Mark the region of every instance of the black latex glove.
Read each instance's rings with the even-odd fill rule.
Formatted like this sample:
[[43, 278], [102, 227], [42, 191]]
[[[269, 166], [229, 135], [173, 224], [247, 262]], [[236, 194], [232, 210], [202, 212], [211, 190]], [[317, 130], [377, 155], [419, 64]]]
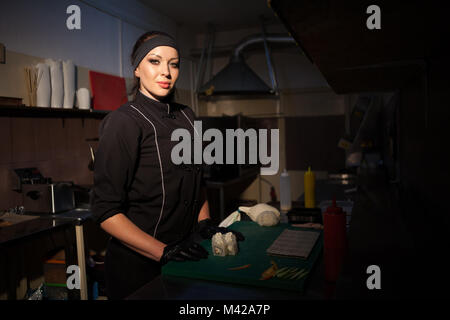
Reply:
[[160, 260], [161, 264], [165, 264], [170, 261], [183, 261], [190, 260], [197, 261], [203, 258], [208, 258], [208, 253], [201, 245], [196, 242], [190, 239], [186, 239], [176, 243], [167, 245], [164, 249], [163, 254]]
[[234, 231], [224, 227], [219, 227], [214, 225], [211, 219], [204, 219], [206, 220], [202, 220], [197, 224], [196, 228], [196, 232], [200, 234], [202, 238], [207, 239], [211, 239], [213, 235], [219, 232], [223, 234], [230, 232], [231, 232], [235, 235], [237, 240], [240, 241], [246, 240], [242, 233], [238, 232], [239, 231]]

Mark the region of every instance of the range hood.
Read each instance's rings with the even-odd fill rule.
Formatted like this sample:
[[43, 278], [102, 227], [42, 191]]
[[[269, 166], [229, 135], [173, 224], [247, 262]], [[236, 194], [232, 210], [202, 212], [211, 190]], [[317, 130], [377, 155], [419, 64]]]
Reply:
[[237, 59], [232, 61], [213, 78], [200, 88], [199, 93], [207, 95], [207, 96], [221, 94], [225, 95], [230, 94], [271, 94], [275, 92], [242, 60], [244, 59]]
[[[265, 42], [289, 42], [296, 43], [292, 37], [287, 37], [283, 35], [255, 35], [245, 39], [235, 46], [229, 64], [220, 71], [210, 80], [200, 87], [198, 93], [205, 96], [218, 95], [232, 95], [247, 94], [252, 95], [257, 94], [270, 95], [275, 94], [276, 90], [265, 83], [245, 62], [242, 56], [243, 49], [251, 44]], [[269, 64], [269, 73], [273, 71]], [[272, 80], [274, 74], [270, 74]], [[268, 54], [267, 49], [265, 54]]]

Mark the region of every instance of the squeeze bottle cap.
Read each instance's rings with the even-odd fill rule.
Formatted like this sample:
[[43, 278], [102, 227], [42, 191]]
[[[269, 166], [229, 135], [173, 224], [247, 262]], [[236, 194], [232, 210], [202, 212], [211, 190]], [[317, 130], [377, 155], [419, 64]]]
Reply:
[[325, 213], [332, 214], [344, 214], [344, 212], [340, 206], [339, 208], [336, 204], [336, 198], [334, 195], [333, 199], [333, 203], [332, 206], [328, 207]]
[[314, 175], [314, 173], [311, 169], [311, 166], [308, 166], [308, 169], [305, 173], [305, 175], [310, 176]]

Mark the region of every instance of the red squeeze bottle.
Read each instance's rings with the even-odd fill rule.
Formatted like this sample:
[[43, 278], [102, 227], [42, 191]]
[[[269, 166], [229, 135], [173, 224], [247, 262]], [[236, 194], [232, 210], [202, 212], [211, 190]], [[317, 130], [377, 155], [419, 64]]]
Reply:
[[346, 215], [341, 207], [336, 206], [336, 200], [334, 196], [333, 201], [333, 205], [324, 212], [324, 245], [325, 277], [327, 281], [334, 282], [337, 280], [347, 248], [346, 229]]

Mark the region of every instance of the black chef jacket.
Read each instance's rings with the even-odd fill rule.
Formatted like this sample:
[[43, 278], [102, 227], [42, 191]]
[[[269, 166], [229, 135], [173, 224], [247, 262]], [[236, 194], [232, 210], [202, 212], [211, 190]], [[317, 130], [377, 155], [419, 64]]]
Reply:
[[[193, 155], [191, 164], [174, 165], [171, 159], [171, 149], [179, 141], [171, 141], [171, 133], [178, 128], [184, 128], [190, 131], [193, 148], [194, 132], [193, 126], [195, 115], [189, 107], [174, 103], [167, 104], [153, 100], [138, 92], [134, 101], [125, 104], [105, 117], [99, 128], [100, 137], [94, 164], [94, 185], [91, 203], [91, 208], [94, 220], [100, 223], [118, 213], [123, 213], [142, 230], [166, 244], [179, 241], [191, 232], [197, 220], [199, 211], [205, 199], [201, 197], [202, 179], [202, 170], [200, 165], [193, 165]], [[105, 263], [106, 286], [110, 298], [124, 298], [155, 277], [160, 271], [159, 263], [143, 256], [125, 246], [113, 237], [108, 245], [108, 250]]]

